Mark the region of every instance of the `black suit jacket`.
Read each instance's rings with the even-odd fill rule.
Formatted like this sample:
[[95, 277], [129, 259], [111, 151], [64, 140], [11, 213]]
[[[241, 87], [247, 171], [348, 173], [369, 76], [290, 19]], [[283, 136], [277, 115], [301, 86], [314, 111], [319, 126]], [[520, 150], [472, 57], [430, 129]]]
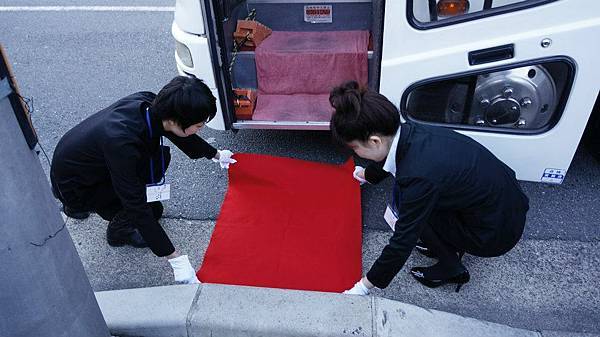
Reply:
[[[395, 191], [399, 216], [393, 236], [367, 274], [367, 278], [377, 287], [385, 288], [403, 266], [415, 246], [423, 227], [434, 213], [455, 214], [469, 233], [475, 236], [475, 241], [481, 247], [473, 248], [480, 250], [485, 257], [485, 250], [497, 250], [504, 244], [511, 247], [519, 240], [523, 230], [525, 214], [529, 208], [528, 199], [519, 186], [513, 170], [498, 159], [489, 151], [471, 138], [445, 128], [426, 126], [409, 122], [401, 125], [401, 132], [396, 154]], [[366, 169], [365, 176], [369, 182], [376, 183], [386, 177], [380, 166], [372, 165]]]
[[123, 206], [154, 253], [159, 256], [165, 256], [173, 253], [174, 247], [158, 222], [154, 218], [152, 211], [146, 201], [146, 181], [142, 180], [139, 173], [142, 167], [147, 167], [151, 158], [160, 157], [159, 142], [160, 136], [166, 137], [190, 158], [213, 158], [218, 150], [196, 135], [182, 138], [164, 130], [160, 118], [152, 114], [150, 123], [152, 128], [151, 134], [145, 116], [146, 108], [150, 106], [156, 95], [150, 92], [139, 92], [123, 98], [104, 109], [92, 115], [70, 130], [61, 138], [54, 152], [51, 168], [51, 178], [53, 186], [57, 186], [61, 194], [73, 195], [77, 199], [83, 199], [100, 184], [111, 184]]

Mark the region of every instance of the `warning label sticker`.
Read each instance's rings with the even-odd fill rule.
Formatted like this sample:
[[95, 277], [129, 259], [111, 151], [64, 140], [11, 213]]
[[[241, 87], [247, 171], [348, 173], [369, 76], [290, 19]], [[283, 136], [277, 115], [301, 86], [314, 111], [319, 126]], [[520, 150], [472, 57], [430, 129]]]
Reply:
[[556, 184], [560, 184], [562, 183], [564, 179], [566, 174], [566, 170], [564, 169], [558, 169], [548, 168], [544, 170], [544, 172], [540, 182], [543, 182]]
[[332, 5], [304, 5], [304, 21], [311, 23], [332, 23]]

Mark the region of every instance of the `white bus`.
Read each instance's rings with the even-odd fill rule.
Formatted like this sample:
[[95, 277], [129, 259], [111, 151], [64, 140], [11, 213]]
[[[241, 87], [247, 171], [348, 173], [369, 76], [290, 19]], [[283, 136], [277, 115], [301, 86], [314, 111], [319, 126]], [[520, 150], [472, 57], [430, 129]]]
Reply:
[[[404, 120], [452, 128], [477, 140], [515, 170], [519, 179], [539, 182], [562, 183], [600, 94], [600, 67], [597, 62], [600, 51], [600, 0], [303, 0], [177, 0], [172, 32], [177, 44], [175, 57], [179, 73], [205, 80], [218, 99], [219, 112], [209, 127], [222, 130], [255, 128], [268, 129], [329, 129], [329, 112], [310, 115], [303, 107], [326, 99], [326, 92], [311, 92], [301, 100], [296, 99], [307, 92], [277, 92], [277, 83], [300, 81], [299, 86], [312, 89], [314, 83], [305, 75], [331, 72], [349, 66], [327, 61], [318, 57], [342, 58], [339, 53], [355, 53], [365, 55], [366, 85], [382, 93], [398, 106]], [[275, 94], [290, 103], [305, 102], [282, 114], [235, 115], [240, 99], [248, 98], [233, 89], [249, 89], [256, 98], [256, 109], [262, 109]], [[239, 20], [257, 21], [273, 33], [254, 48], [233, 39]], [[282, 47], [266, 41], [275, 41], [275, 36], [288, 38], [289, 45]], [[269, 65], [281, 68], [282, 59], [289, 61], [287, 69], [269, 72]], [[298, 64], [303, 64], [307, 74], [298, 74]], [[351, 38], [339, 32], [362, 32]], [[272, 56], [287, 53], [278, 62]], [[292, 46], [310, 46], [303, 50]]]

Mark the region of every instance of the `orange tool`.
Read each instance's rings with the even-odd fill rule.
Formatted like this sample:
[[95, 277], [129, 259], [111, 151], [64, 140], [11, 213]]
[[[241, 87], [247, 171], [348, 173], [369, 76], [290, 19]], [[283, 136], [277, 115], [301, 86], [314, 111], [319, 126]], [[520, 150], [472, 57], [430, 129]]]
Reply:
[[237, 119], [246, 120], [251, 120], [255, 106], [256, 100], [256, 92], [251, 89], [237, 89], [237, 88], [233, 90], [234, 92], [234, 106], [235, 112]]
[[264, 25], [256, 21], [250, 20], [238, 20], [237, 25], [237, 30], [232, 34], [237, 44], [241, 46], [245, 46], [255, 48], [265, 39], [271, 34], [272, 30]]

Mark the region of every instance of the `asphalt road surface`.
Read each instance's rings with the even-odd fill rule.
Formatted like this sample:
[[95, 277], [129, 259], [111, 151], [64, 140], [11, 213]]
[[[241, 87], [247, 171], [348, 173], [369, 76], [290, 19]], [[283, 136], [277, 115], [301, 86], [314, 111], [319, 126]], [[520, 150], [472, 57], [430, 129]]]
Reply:
[[[449, 290], [431, 290], [416, 286], [403, 272], [389, 288], [376, 294], [411, 303], [526, 328], [600, 332], [600, 292], [598, 288], [600, 254], [600, 163], [594, 161], [584, 148], [580, 146], [564, 183], [558, 186], [523, 182], [523, 186], [531, 201], [524, 241], [506, 257], [497, 259], [466, 258], [466, 264], [478, 278], [457, 295]], [[121, 97], [140, 90], [157, 91], [176, 74], [174, 58], [174, 42], [169, 32], [174, 14], [170, 11], [140, 12], [54, 11], [2, 11], [3, 6], [107, 5], [112, 6], [174, 6], [174, 1], [144, 0], [115, 1], [63, 1], [21, 0], [12, 2], [0, 0], [0, 40], [12, 63], [22, 95], [33, 98], [33, 121], [43, 146], [50, 156], [60, 137], [78, 122]], [[222, 202], [227, 185], [227, 173], [209, 160], [189, 160], [181, 152], [173, 151], [174, 157], [166, 179], [172, 183], [172, 199], [166, 203], [165, 226], [176, 243], [191, 253], [194, 261], [200, 262]], [[95, 290], [128, 288], [172, 283], [167, 266], [148, 251], [109, 248], [103, 241], [104, 222], [93, 216], [89, 221], [72, 221], [69, 228]], [[334, 146], [327, 132], [243, 130], [237, 133], [217, 131], [205, 128], [199, 134], [218, 148], [227, 148], [237, 152], [254, 152], [341, 164], [347, 156]], [[379, 186], [363, 186], [363, 205], [365, 236], [363, 251], [365, 268], [369, 267], [390, 235], [381, 217], [389, 181]], [[427, 262], [422, 258], [412, 256], [407, 266]], [[48, 173], [48, 166], [44, 158], [42, 166]]]

